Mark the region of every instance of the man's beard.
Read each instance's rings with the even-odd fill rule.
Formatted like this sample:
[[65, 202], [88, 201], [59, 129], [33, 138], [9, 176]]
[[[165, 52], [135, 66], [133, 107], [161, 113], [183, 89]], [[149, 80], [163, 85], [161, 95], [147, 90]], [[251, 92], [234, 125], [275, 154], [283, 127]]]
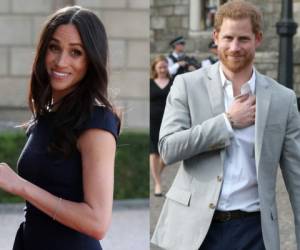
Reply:
[[[254, 57], [254, 53], [241, 52], [237, 52], [231, 53], [224, 51], [219, 51], [219, 58], [222, 63], [226, 68], [235, 73], [241, 72], [243, 70], [249, 66], [253, 61]], [[236, 60], [228, 59], [228, 55], [229, 56], [237, 57]]]

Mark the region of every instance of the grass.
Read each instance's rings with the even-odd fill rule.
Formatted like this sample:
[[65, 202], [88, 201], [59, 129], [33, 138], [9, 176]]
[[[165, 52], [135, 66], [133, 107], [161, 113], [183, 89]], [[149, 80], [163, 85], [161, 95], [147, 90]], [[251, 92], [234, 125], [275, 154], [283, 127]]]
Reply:
[[147, 134], [135, 133], [125, 133], [121, 135], [117, 152], [116, 158], [115, 191], [115, 196], [117, 199], [134, 198], [149, 198], [149, 166], [148, 161], [149, 147], [148, 149], [149, 142], [149, 138]]

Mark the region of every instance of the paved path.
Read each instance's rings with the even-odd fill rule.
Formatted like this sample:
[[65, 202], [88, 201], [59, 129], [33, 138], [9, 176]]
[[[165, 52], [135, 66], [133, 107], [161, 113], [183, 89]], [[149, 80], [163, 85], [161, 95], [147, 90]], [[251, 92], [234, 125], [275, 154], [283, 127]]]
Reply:
[[[277, 193], [278, 211], [279, 220], [281, 243], [281, 250], [296, 250], [295, 238], [294, 229], [293, 217], [288, 196], [282, 180], [281, 174], [279, 172], [278, 177]], [[153, 196], [153, 183], [151, 179], [150, 186], [150, 232], [152, 236], [152, 234], [157, 220], [164, 200], [164, 198], [158, 198]], [[178, 164], [177, 164], [166, 167], [162, 175], [163, 187], [164, 192], [166, 192], [171, 184], [177, 172]], [[150, 250], [158, 250], [162, 249], [151, 244]]]
[[[116, 201], [114, 205], [112, 224], [105, 238], [101, 243], [104, 250], [149, 250], [149, 204], [148, 200], [128, 200], [124, 201]], [[24, 205], [0, 205], [0, 250], [11, 250], [16, 231], [20, 223], [23, 219], [22, 209]]]
[[9, 131], [14, 132], [22, 131], [21, 130], [21, 128], [16, 128], [18, 127], [15, 127], [19, 125], [23, 123], [22, 122], [18, 123], [11, 121], [0, 121], [0, 131], [1, 133]]

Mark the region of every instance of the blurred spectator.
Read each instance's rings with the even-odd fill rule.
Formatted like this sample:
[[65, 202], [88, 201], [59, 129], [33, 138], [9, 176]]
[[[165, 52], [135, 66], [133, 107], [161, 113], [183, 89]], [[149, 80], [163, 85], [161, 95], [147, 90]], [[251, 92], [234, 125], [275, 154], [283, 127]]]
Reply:
[[166, 99], [171, 87], [171, 80], [170, 75], [168, 71], [168, 61], [164, 56], [160, 55], [155, 58], [151, 65], [150, 93], [150, 157], [149, 157], [151, 173], [155, 184], [154, 191], [154, 196], [162, 196], [161, 184], [160, 177], [162, 171], [165, 166], [158, 152], [158, 144], [159, 132], [162, 119], [166, 102]]
[[168, 62], [168, 69], [171, 76], [174, 77], [179, 74], [195, 70], [201, 66], [194, 57], [190, 57], [185, 54], [185, 41], [183, 37], [182, 36], [178, 36], [169, 43], [172, 48], [172, 52], [169, 54], [167, 58]]
[[201, 66], [201, 67], [205, 67], [213, 64], [219, 60], [218, 58], [217, 51], [217, 45], [213, 42], [215, 41], [211, 40], [208, 46], [209, 50], [211, 54], [210, 56], [203, 60], [202, 59]]

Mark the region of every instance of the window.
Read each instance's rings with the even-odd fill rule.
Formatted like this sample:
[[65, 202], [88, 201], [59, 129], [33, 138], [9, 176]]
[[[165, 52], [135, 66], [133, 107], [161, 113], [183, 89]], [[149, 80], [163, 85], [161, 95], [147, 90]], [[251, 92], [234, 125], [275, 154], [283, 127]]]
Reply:
[[190, 30], [189, 34], [192, 36], [196, 36], [200, 35], [201, 32], [206, 31], [210, 31], [213, 29], [214, 23], [214, 18], [218, 7], [228, 1], [226, 0], [190, 0]]
[[203, 15], [204, 21], [203, 19], [204, 25], [204, 30], [210, 30], [213, 28], [214, 24], [214, 20], [215, 14], [217, 10], [219, 0], [204, 0], [203, 3]]

